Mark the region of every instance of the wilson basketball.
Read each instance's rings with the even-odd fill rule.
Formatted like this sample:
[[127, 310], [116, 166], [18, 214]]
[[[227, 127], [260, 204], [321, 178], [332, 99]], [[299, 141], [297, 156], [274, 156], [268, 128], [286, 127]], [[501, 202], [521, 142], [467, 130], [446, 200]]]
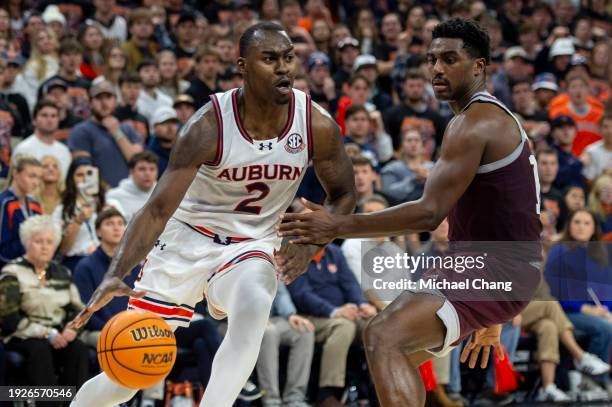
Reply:
[[127, 310], [116, 315], [106, 323], [99, 337], [97, 347], [98, 360], [102, 369], [114, 382], [128, 388], [137, 389], [146, 388], [164, 379], [172, 368], [176, 358], [176, 341], [172, 330], [164, 320], [156, 314], [131, 310]]

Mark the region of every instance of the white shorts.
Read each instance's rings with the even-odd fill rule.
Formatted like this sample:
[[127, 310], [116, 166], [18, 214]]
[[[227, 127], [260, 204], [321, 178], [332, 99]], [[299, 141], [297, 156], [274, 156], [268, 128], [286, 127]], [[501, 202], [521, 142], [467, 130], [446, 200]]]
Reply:
[[221, 319], [226, 316], [223, 308], [211, 302], [207, 295], [208, 288], [214, 281], [232, 270], [236, 265], [248, 260], [258, 260], [266, 263], [274, 270], [274, 251], [280, 247], [280, 239], [274, 234], [262, 239], [254, 239], [227, 244], [229, 240], [224, 237], [214, 239], [200, 232], [193, 227], [171, 217], [165, 229], [146, 259], [135, 285], [136, 291], [146, 291], [145, 298], [130, 298], [128, 308], [148, 311], [157, 313], [173, 326], [188, 326], [193, 315], [195, 305], [206, 296], [208, 300], [208, 311], [214, 318]]

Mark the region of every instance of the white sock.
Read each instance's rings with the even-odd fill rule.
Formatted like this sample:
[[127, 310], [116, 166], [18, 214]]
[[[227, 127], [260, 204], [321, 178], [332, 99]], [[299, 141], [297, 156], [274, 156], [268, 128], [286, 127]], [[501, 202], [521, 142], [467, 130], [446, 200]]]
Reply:
[[276, 292], [277, 282], [273, 266], [268, 262], [258, 259], [251, 259], [241, 263], [211, 284], [208, 290], [208, 296], [212, 303], [221, 306], [228, 314], [228, 330], [213, 361], [211, 377], [199, 407], [231, 407], [251, 374], [256, 363], [265, 329], [268, 322], [271, 306]]
[[137, 392], [137, 390], [126, 388], [119, 385], [114, 382], [103, 372], [88, 381], [80, 388], [69, 407], [89, 407], [93, 406], [100, 407], [112, 407], [116, 405], [130, 400]]

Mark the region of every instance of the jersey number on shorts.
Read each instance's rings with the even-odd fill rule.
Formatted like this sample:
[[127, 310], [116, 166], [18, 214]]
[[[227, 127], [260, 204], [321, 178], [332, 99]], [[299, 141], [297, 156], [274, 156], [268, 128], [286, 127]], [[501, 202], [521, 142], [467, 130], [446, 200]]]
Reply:
[[246, 185], [245, 187], [248, 193], [251, 194], [254, 192], [259, 192], [259, 195], [255, 197], [246, 199], [240, 202], [234, 209], [234, 211], [243, 212], [251, 214], [258, 215], [261, 211], [263, 207], [255, 205], [249, 205], [255, 202], [263, 199], [269, 194], [270, 190], [269, 186], [262, 182], [256, 182]]

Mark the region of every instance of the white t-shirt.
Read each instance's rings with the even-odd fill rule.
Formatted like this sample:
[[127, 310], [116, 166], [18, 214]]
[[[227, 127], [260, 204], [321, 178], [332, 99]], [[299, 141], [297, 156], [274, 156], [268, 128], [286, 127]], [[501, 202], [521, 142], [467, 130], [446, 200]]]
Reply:
[[32, 134], [16, 146], [11, 157], [21, 154], [25, 154], [30, 155], [40, 160], [45, 156], [49, 155], [53, 156], [59, 160], [62, 180], [66, 177], [67, 172], [72, 160], [72, 157], [68, 147], [62, 143], [54, 140], [52, 144], [48, 144], [42, 141], [34, 134]]
[[146, 117], [150, 125], [151, 129], [153, 128], [153, 116], [156, 110], [160, 107], [167, 106], [172, 108], [173, 101], [170, 97], [165, 94], [158, 89], [155, 89], [155, 97], [150, 96], [148, 93], [143, 90], [141, 90], [136, 104], [137, 110], [139, 113]]
[[583, 168], [583, 174], [588, 180], [593, 180], [603, 173], [606, 170], [612, 169], [612, 151], [606, 150], [603, 140], [592, 144], [586, 148], [586, 152], [590, 155], [592, 161], [591, 164]]

